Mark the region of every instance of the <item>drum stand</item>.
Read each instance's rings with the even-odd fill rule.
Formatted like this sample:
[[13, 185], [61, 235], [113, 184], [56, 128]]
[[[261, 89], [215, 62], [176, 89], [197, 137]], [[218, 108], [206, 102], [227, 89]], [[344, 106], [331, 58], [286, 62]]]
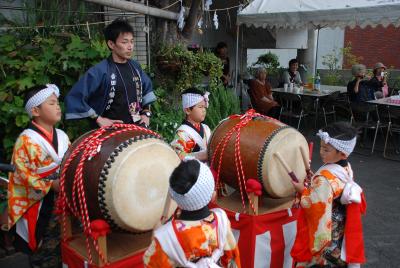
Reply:
[[152, 232], [148, 232], [140, 234], [123, 233], [113, 232], [103, 235], [99, 235], [97, 239], [99, 249], [101, 253], [102, 257], [100, 257], [93, 245], [93, 238], [89, 238], [93, 262], [93, 265], [89, 264], [88, 258], [88, 254], [86, 246], [86, 237], [81, 231], [77, 232], [71, 215], [66, 215], [65, 226], [61, 232], [63, 240], [61, 243], [62, 257], [63, 264], [67, 265], [70, 268], [90, 267], [143, 267], [143, 262], [142, 260], [144, 252], [150, 244], [152, 235]]

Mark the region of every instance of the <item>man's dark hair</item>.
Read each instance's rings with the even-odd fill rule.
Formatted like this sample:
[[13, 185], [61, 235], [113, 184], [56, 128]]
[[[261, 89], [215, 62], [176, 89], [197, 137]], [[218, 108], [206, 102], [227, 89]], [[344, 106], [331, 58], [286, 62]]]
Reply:
[[44, 89], [48, 86], [44, 85], [39, 85], [29, 88], [27, 92], [25, 93], [24, 98], [24, 108], [25, 106], [31, 97], [32, 97], [36, 94], [43, 89]]
[[188, 192], [193, 186], [196, 182], [198, 178], [200, 170], [200, 163], [196, 160], [189, 160], [187, 161], [183, 161], [175, 168], [170, 177], [169, 182], [170, 186], [176, 193], [180, 194], [184, 194]]
[[350, 123], [346, 122], [336, 122], [334, 123], [329, 125], [323, 128], [322, 127], [322, 131], [327, 132], [331, 138], [333, 138], [346, 141], [351, 140], [355, 137], [357, 136], [357, 129], [353, 127]]
[[294, 58], [295, 59], [291, 59], [289, 62], [289, 67], [293, 64], [298, 63], [298, 60]]
[[118, 18], [113, 21], [108, 25], [104, 28], [103, 32], [105, 37], [106, 42], [110, 40], [111, 41], [115, 43], [117, 39], [121, 33], [130, 33], [134, 34], [133, 28], [128, 22], [128, 21]]
[[219, 42], [216, 47], [216, 51], [217, 50], [224, 48], [227, 48], [228, 47], [226, 43], [224, 42]]

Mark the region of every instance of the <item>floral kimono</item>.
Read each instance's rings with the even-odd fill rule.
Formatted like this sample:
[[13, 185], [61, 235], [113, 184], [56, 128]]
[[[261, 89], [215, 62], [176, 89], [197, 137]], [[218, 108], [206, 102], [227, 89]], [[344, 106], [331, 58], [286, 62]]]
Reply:
[[224, 211], [220, 209], [211, 209], [212, 213], [207, 217], [201, 220], [194, 221], [178, 220], [172, 220], [155, 231], [155, 236], [150, 246], [144, 256], [144, 261], [145, 267], [164, 267], [162, 268], [174, 267], [241, 267], [238, 247], [232, 232], [229, 221]]
[[343, 204], [344, 191], [348, 182], [353, 183], [352, 178], [352, 171], [350, 165], [343, 167], [336, 164], [330, 164], [322, 167], [313, 178], [311, 182], [311, 186], [303, 191], [300, 203], [302, 210], [299, 217], [296, 241], [292, 251], [292, 255], [297, 262], [296, 267], [346, 267], [350, 263], [356, 263], [357, 266], [350, 267], [359, 267], [359, 263], [364, 262], [364, 250], [362, 234], [361, 215], [365, 210], [365, 204], [364, 199], [358, 204]]
[[187, 157], [195, 156], [196, 153], [207, 149], [207, 145], [211, 135], [211, 131], [209, 127], [205, 124], [198, 124], [196, 127], [189, 122], [185, 120], [181, 126], [177, 129], [175, 137], [171, 144], [172, 148], [176, 151], [178, 155], [181, 159], [185, 159]]
[[40, 242], [41, 237], [37, 233], [40, 229], [44, 229], [42, 223], [42, 218], [50, 217], [54, 203], [55, 194], [51, 190], [52, 181], [48, 177], [58, 171], [62, 159], [69, 146], [69, 140], [66, 134], [61, 130], [53, 128], [52, 134], [48, 132], [35, 123], [33, 121], [28, 128], [22, 132], [15, 143], [12, 160], [12, 164], [16, 166], [16, 171], [10, 175], [10, 180], [8, 188], [9, 228], [15, 226], [15, 230], [18, 236], [24, 240], [28, 244], [31, 251], [36, 251]]

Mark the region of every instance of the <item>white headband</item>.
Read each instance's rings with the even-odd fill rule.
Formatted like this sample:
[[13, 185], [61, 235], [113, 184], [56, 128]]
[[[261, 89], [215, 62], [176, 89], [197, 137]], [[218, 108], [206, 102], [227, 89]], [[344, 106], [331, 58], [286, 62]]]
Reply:
[[327, 132], [323, 132], [321, 129], [317, 134], [324, 142], [331, 145], [336, 149], [341, 152], [345, 153], [348, 156], [352, 153], [356, 144], [356, 137], [350, 140], [341, 140], [333, 138], [331, 138]]
[[182, 103], [183, 109], [189, 108], [199, 103], [204, 100], [206, 104], [207, 109], [208, 107], [209, 100], [208, 96], [211, 94], [208, 92], [207, 92], [203, 95], [191, 93], [187, 93], [182, 95]]
[[59, 90], [57, 86], [54, 84], [46, 84], [46, 88], [43, 89], [38, 92], [30, 98], [27, 102], [25, 106], [25, 110], [28, 114], [31, 119], [32, 117], [32, 110], [33, 108], [38, 106], [41, 104], [49, 97], [54, 93], [57, 97], [58, 98], [60, 94], [59, 95]]
[[175, 200], [178, 205], [181, 209], [189, 211], [193, 211], [198, 210], [206, 206], [210, 202], [215, 188], [215, 184], [213, 175], [209, 167], [203, 163], [197, 160], [200, 164], [199, 175], [196, 182], [188, 192], [184, 194], [180, 194], [176, 192], [169, 186], [169, 192], [173, 200]]

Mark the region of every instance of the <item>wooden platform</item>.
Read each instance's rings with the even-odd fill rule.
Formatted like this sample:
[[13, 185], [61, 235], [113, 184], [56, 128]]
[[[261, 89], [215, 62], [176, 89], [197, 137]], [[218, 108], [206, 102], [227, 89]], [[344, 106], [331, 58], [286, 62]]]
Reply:
[[[113, 263], [128, 257], [136, 254], [147, 249], [151, 242], [152, 232], [148, 232], [141, 234], [117, 233], [112, 233], [107, 235], [107, 255], [109, 263]], [[87, 253], [85, 236], [82, 234], [74, 234], [68, 242], [69, 247], [79, 254], [83, 259], [87, 259]], [[93, 255], [93, 260], [96, 264], [98, 261], [98, 257], [93, 247], [92, 253]]]
[[[294, 201], [294, 196], [285, 198], [277, 199], [271, 198], [264, 195], [259, 198], [258, 214], [264, 214], [273, 212], [293, 207], [292, 206]], [[221, 207], [229, 210], [238, 212], [242, 213], [243, 211], [242, 202], [239, 191], [235, 191], [228, 196], [219, 198], [216, 203]], [[248, 200], [244, 203], [248, 205]], [[249, 211], [249, 207], [247, 207], [248, 212]]]

